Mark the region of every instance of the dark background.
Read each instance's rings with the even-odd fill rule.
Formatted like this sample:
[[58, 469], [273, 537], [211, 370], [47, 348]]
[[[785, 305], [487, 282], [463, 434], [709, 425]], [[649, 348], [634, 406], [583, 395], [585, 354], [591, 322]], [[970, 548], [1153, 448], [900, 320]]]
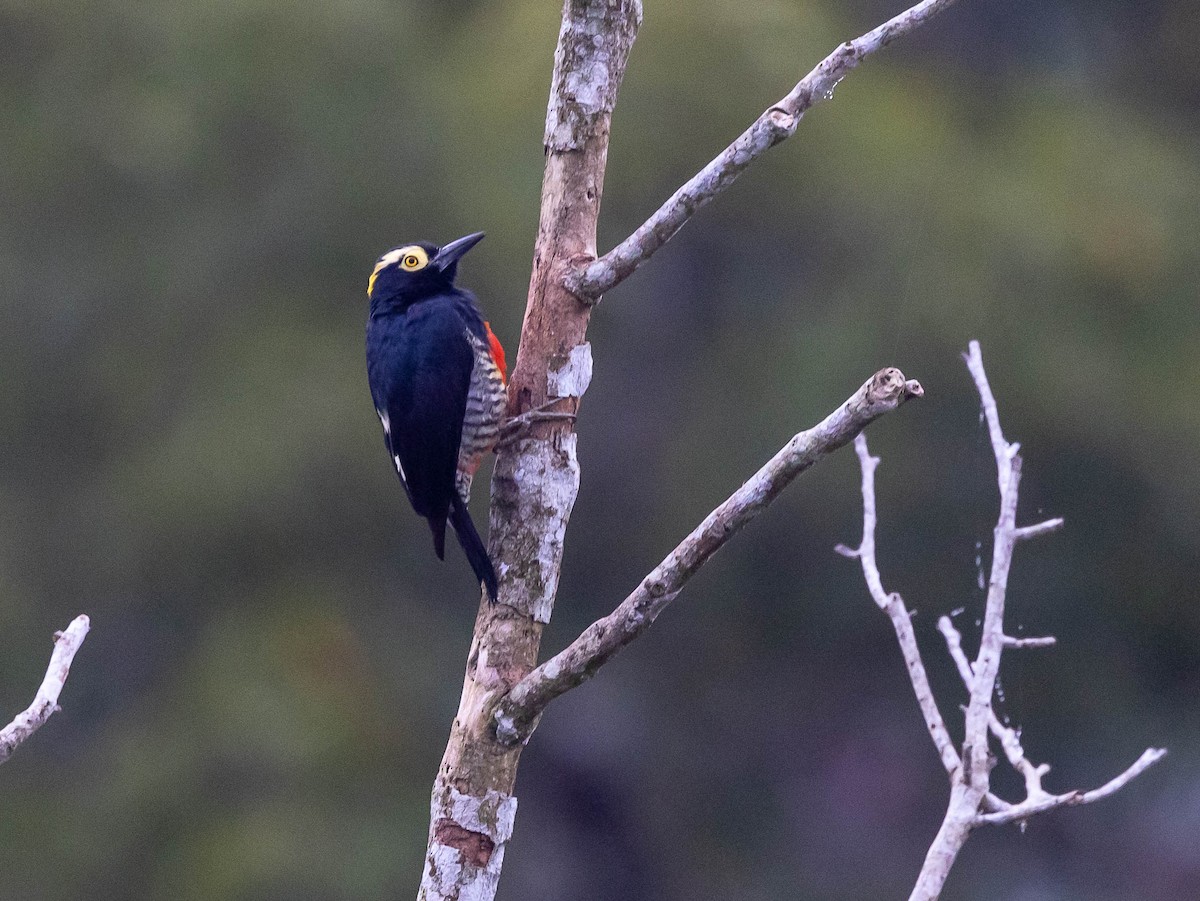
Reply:
[[[439, 566], [385, 459], [363, 374], [364, 285], [376, 255], [400, 242], [489, 232], [460, 269], [515, 355], [538, 212], [542, 126], [559, 11], [555, 2], [218, 2], [0, 1], [0, 512], [0, 697], [4, 720], [28, 703], [48, 661], [50, 633], [84, 611], [94, 622], [62, 698], [64, 710], [0, 772], [0, 895], [14, 899], [374, 899], [415, 894], [428, 825], [428, 794], [457, 701], [477, 596], [457, 548]], [[934, 627], [938, 614], [965, 605], [964, 629], [981, 613], [976, 546], [989, 544], [996, 503], [993, 464], [961, 350], [980, 339], [1008, 436], [1025, 447], [1022, 520], [1065, 515], [1067, 531], [1020, 549], [1011, 583], [1009, 629], [1058, 635], [1059, 648], [1005, 656], [1003, 707], [1054, 790], [1100, 785], [1153, 744], [1171, 748], [1167, 760], [1110, 801], [973, 836], [947, 886], [946, 899], [1194, 899], [1200, 897], [1200, 473], [1199, 8], [1194, 2], [968, 0], [872, 60], [598, 309], [590, 333], [597, 369], [578, 424], [583, 475], [548, 652], [610, 609], [702, 517], [796, 431], [818, 420], [884, 364], [923, 380], [928, 396], [872, 427], [881, 516], [878, 548], [886, 585], [906, 597], [953, 732], [964, 697]], [[522, 760], [518, 816], [500, 899], [884, 899], [907, 895], [948, 795], [887, 621], [871, 603], [857, 566], [831, 551], [861, 534], [857, 462], [847, 449], [808, 474], [703, 570], [647, 637], [549, 712]], [[600, 244], [609, 248], [833, 47], [901, 9], [893, 0], [649, 3], [615, 117]]]

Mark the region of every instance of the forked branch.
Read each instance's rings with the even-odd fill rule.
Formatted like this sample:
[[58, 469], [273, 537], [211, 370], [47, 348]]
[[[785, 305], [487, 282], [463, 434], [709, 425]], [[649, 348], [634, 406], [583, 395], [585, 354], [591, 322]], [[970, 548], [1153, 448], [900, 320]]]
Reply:
[[[1147, 749], [1129, 768], [1099, 788], [1084, 792], [1075, 790], [1059, 795], [1049, 793], [1042, 787], [1041, 780], [1050, 770], [1049, 764], [1034, 765], [1026, 756], [1017, 730], [1002, 723], [993, 712], [989, 718], [989, 729], [999, 742], [1010, 765], [1023, 776], [1026, 787], [1026, 798], [1018, 803], [1005, 803], [999, 810], [978, 814], [976, 823], [994, 825], [1024, 821], [1036, 814], [1062, 806], [1073, 806], [1092, 802], [1111, 795], [1159, 760], [1167, 753], [1165, 749]], [[961, 645], [961, 636], [948, 617], [944, 616], [938, 620], [938, 627], [946, 639], [949, 651], [967, 688], [975, 677]], [[1053, 646], [1054, 638], [1011, 639], [1006, 636], [1005, 647], [1029, 648]]]
[[559, 582], [565, 534], [580, 483], [573, 421], [587, 378], [562, 378], [563, 366], [587, 356], [586, 332], [594, 300], [645, 261], [702, 205], [730, 184], [752, 159], [794, 131], [805, 110], [823, 99], [864, 57], [948, 7], [954, 0], [924, 0], [872, 32], [839, 48], [613, 253], [597, 261], [596, 228], [604, 183], [611, 117], [628, 56], [642, 18], [641, 0], [565, 0], [544, 131], [546, 155], [538, 231], [522, 335], [509, 386], [510, 414], [528, 414], [522, 433], [500, 443], [492, 485], [489, 548], [500, 575], [500, 603], [480, 605], [457, 713], [433, 789], [427, 851], [419, 896], [422, 901], [489, 901], [495, 894], [516, 810], [514, 789], [521, 750], [548, 701], [580, 682], [652, 622], [705, 560], [803, 469], [856, 434], [867, 422], [920, 391], [893, 369], [880, 374], [843, 409], [809, 432], [800, 434], [769, 466], [692, 533], [611, 616], [593, 625], [560, 655], [536, 668], [543, 625], [550, 621]]
[[[991, 572], [978, 656], [970, 662], [962, 647], [961, 636], [948, 617], [941, 617], [938, 625], [969, 695], [961, 752], [951, 743], [926, 676], [906, 607], [898, 595], [885, 593], [875, 559], [874, 533], [877, 520], [874, 475], [879, 460], [870, 455], [863, 434], [855, 439], [861, 467], [864, 510], [864, 537], [859, 549], [837, 548], [840, 553], [860, 559], [871, 596], [893, 621], [918, 700], [943, 765], [952, 776], [951, 795], [943, 823], [929, 850], [911, 898], [926, 901], [937, 898], [960, 850], [974, 827], [1023, 821], [1040, 812], [1098, 801], [1123, 787], [1167, 754], [1164, 749], [1148, 749], [1125, 771], [1098, 789], [1054, 794], [1043, 789], [1042, 778], [1051, 770], [1048, 764], [1033, 764], [1025, 754], [1018, 731], [1000, 722], [992, 706], [1001, 656], [1005, 648], [1027, 649], [1053, 646], [1053, 637], [1014, 638], [1003, 633], [1003, 622], [1008, 578], [1017, 542], [1055, 532], [1064, 524], [1060, 518], [1020, 528], [1015, 524], [1022, 464], [1017, 445], [1008, 443], [1001, 430], [998, 409], [985, 373], [978, 343], [972, 341], [966, 359], [981, 399], [996, 462], [1001, 509], [995, 533]], [[1009, 803], [990, 792], [991, 756], [988, 733], [996, 738], [1008, 762], [1024, 778], [1025, 798]]]

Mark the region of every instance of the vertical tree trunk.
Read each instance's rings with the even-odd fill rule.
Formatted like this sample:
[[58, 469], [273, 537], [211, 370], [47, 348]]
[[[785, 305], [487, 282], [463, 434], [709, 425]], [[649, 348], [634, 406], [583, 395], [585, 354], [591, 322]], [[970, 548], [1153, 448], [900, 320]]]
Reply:
[[[497, 742], [491, 716], [499, 699], [536, 665], [543, 626], [550, 619], [558, 583], [564, 535], [580, 481], [575, 436], [569, 419], [533, 422], [524, 434], [500, 449], [492, 485], [490, 549], [500, 580], [499, 604], [480, 604], [459, 708], [432, 793], [429, 841], [419, 900], [485, 901], [494, 897], [516, 810], [514, 787], [521, 746], [507, 747]], [[641, 0], [565, 0], [545, 128], [546, 159], [539, 228], [521, 340], [509, 391], [509, 413], [520, 414], [552, 403], [557, 412], [575, 413], [590, 372], [590, 357], [585, 338], [591, 307], [564, 288], [565, 276], [596, 259], [596, 228], [605, 171], [611, 116], [629, 52], [641, 20]]]

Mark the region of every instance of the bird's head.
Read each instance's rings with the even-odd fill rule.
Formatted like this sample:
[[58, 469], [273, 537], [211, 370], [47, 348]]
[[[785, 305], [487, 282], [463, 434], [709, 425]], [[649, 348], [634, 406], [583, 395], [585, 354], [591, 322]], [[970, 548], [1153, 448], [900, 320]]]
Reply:
[[449, 289], [453, 284], [459, 259], [485, 236], [479, 232], [458, 239], [440, 247], [426, 242], [407, 244], [388, 251], [377, 260], [367, 286], [367, 295], [373, 301], [391, 301], [406, 305]]

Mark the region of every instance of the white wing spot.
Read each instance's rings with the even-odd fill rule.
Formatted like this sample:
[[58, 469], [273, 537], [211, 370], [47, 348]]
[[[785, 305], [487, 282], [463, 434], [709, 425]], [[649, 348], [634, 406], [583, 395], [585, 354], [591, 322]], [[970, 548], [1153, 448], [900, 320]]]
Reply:
[[406, 483], [406, 478], [400, 459], [398, 455], [394, 455], [393, 459], [398, 473], [401, 479]]
[[377, 410], [377, 414], [380, 420], [386, 436], [390, 437], [390, 421], [388, 415], [384, 412]]

